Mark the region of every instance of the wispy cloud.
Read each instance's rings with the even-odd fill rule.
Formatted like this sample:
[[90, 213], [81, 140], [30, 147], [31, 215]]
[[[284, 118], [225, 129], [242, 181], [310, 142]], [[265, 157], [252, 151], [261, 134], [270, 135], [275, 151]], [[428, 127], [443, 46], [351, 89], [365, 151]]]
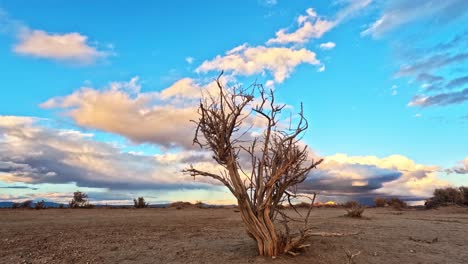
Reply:
[[324, 34], [353, 15], [360, 10], [368, 6], [373, 1], [369, 0], [358, 0], [354, 1], [350, 1], [348, 5], [339, 11], [337, 13], [333, 19], [320, 18], [313, 8], [308, 8], [305, 15], [299, 16], [297, 20], [297, 30], [288, 33], [288, 29], [284, 28], [276, 32], [275, 37], [268, 40], [267, 45], [280, 44], [287, 44], [291, 43], [302, 44], [307, 42], [311, 39], [315, 39], [320, 38]]
[[453, 20], [466, 14], [465, 10], [468, 8], [468, 2], [464, 0], [448, 0], [444, 1], [434, 0], [415, 0], [411, 1], [401, 0], [396, 0], [394, 1], [388, 1], [385, 9], [382, 14], [373, 24], [361, 33], [364, 35], [370, 35], [377, 37], [389, 32], [401, 26], [420, 20], [426, 20], [435, 17], [439, 17], [438, 23], [441, 23]]
[[324, 43], [321, 43], [319, 47], [322, 49], [327, 50], [328, 50], [332, 49], [336, 47], [336, 44], [333, 42], [328, 42]]
[[460, 104], [468, 100], [468, 88], [460, 91], [454, 92], [441, 93], [434, 95], [430, 96], [422, 95], [418, 95], [413, 98], [414, 99], [407, 104], [410, 106], [418, 106], [422, 107], [437, 106], [443, 106], [453, 104]]

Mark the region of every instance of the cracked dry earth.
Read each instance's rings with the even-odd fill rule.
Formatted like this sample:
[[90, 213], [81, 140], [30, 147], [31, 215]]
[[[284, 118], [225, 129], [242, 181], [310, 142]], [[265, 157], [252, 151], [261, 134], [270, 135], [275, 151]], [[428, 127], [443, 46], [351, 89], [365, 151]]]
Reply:
[[310, 221], [316, 231], [352, 233], [359, 231], [358, 235], [342, 237], [312, 237], [309, 242], [311, 246], [298, 256], [281, 256], [273, 260], [256, 256], [255, 244], [245, 233], [239, 213], [231, 209], [201, 209], [193, 208], [178, 210], [174, 208], [164, 209], [148, 208], [150, 209], [92, 209], [74, 210], [68, 209], [22, 210], [0, 209], [0, 263], [218, 263], [323, 263], [344, 264], [348, 262], [345, 252], [361, 253], [352, 259], [356, 264], [367, 263], [415, 263], [468, 263], [468, 208], [445, 208], [434, 210], [421, 210], [409, 209], [397, 212], [387, 208], [367, 209], [364, 214], [365, 219], [354, 219], [343, 217], [345, 210], [338, 208], [314, 208]]

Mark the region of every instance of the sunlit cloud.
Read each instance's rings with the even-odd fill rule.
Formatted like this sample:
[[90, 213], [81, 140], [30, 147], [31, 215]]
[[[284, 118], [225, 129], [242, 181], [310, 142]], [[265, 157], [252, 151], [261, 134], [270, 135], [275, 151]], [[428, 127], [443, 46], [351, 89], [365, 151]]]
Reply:
[[95, 47], [91, 46], [87, 41], [88, 37], [77, 33], [54, 34], [39, 30], [24, 30], [19, 35], [20, 42], [14, 47], [14, 51], [18, 54], [22, 55], [55, 60], [82, 63], [91, 63], [100, 58], [104, 58], [110, 54], [99, 50]]
[[282, 83], [293, 71], [297, 66], [304, 63], [314, 65], [320, 64], [320, 62], [316, 57], [315, 53], [304, 48], [296, 49], [281, 47], [263, 47], [265, 46], [250, 47], [246, 43], [227, 52], [224, 56], [218, 55], [214, 59], [204, 61], [195, 71], [202, 73], [212, 71], [219, 71], [223, 70], [242, 75], [249, 75], [260, 74], [268, 72], [273, 75], [275, 82]]
[[328, 19], [320, 17], [313, 8], [308, 8], [305, 15], [302, 15], [297, 18], [297, 30], [290, 32], [285, 28], [278, 30], [275, 37], [270, 39], [266, 42], [268, 45], [279, 44], [283, 45], [292, 43], [299, 44], [303, 44], [312, 39], [317, 39], [322, 37], [327, 32], [355, 14], [355, 13], [369, 5], [373, 1], [369, 0], [358, 0], [354, 1], [350, 1], [346, 7], [337, 12], [337, 13], [333, 19]]

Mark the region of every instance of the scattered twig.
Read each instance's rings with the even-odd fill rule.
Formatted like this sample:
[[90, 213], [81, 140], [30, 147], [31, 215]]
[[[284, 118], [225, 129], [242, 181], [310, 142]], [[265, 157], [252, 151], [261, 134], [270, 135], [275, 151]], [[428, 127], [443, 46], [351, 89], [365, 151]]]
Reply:
[[348, 233], [330, 232], [316, 232], [314, 233], [309, 233], [306, 235], [311, 236], [329, 237], [340, 237], [356, 235], [360, 234], [360, 232]]
[[345, 252], [347, 256], [348, 264], [353, 264], [355, 263], [353, 259], [361, 253], [361, 251], [357, 251], [359, 252], [353, 254], [348, 250], [345, 251]]
[[438, 238], [436, 237], [431, 240], [426, 240], [415, 238], [410, 236], [409, 239], [413, 241], [418, 242], [426, 243], [430, 244], [438, 242]]

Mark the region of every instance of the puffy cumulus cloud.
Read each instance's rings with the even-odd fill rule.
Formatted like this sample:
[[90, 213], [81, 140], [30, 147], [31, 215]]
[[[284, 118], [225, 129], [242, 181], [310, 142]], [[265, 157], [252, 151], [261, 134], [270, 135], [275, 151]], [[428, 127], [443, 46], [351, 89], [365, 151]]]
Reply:
[[343, 154], [336, 154], [336, 155], [325, 157], [325, 161], [319, 167], [319, 169], [313, 171], [309, 177], [300, 187], [303, 192], [317, 191], [324, 195], [363, 197], [380, 195], [387, 196], [418, 197], [420, 198], [430, 196], [434, 188], [448, 185], [449, 184], [437, 178], [437, 174], [440, 170], [438, 166], [433, 166], [418, 164], [412, 160], [400, 155], [392, 155], [387, 157], [381, 158], [374, 156], [350, 156]]
[[203, 89], [208, 90], [214, 89], [213, 83], [203, 86], [196, 83], [191, 79], [181, 79], [166, 89], [160, 92], [151, 92], [141, 93], [137, 77], [128, 82], [115, 82], [103, 89], [96, 89], [88, 87], [83, 87], [71, 94], [66, 96], [52, 98], [40, 105], [45, 108], [61, 108], [80, 126], [102, 130], [107, 132], [119, 134], [137, 143], [152, 143], [167, 147], [180, 147], [191, 148], [194, 128], [190, 120], [195, 120], [198, 116], [196, 110], [197, 103]]
[[377, 37], [382, 35], [399, 27], [412, 22], [420, 20], [425, 20], [437, 17], [440, 24], [441, 23], [451, 21], [466, 14], [465, 10], [468, 8], [468, 2], [464, 0], [448, 0], [444, 1], [434, 0], [419, 0], [413, 1], [398, 0], [394, 1], [389, 1], [381, 16], [369, 27], [361, 33], [364, 35], [370, 35]]
[[265, 46], [249, 47], [246, 43], [229, 51], [223, 56], [218, 55], [214, 59], [205, 61], [195, 70], [199, 73], [203, 72], [227, 70], [235, 74], [248, 75], [270, 72], [273, 76], [275, 81], [279, 83], [283, 82], [299, 64], [305, 63], [313, 65], [317, 65], [321, 63], [316, 57], [315, 53], [304, 48], [300, 49], [296, 49], [281, 47], [263, 47]]
[[206, 188], [212, 188], [213, 186], [192, 181], [189, 177], [180, 173], [190, 163], [198, 164], [209, 163], [211, 158], [202, 153], [194, 152], [182, 152], [177, 158], [165, 159], [158, 155], [154, 156], [137, 155], [123, 152], [112, 144], [94, 141], [91, 135], [72, 130], [55, 129], [40, 124], [38, 120], [28, 117], [16, 117], [0, 116], [0, 182], [11, 183], [19, 182], [29, 184], [49, 183], [54, 184], [69, 183], [74, 182], [77, 186], [101, 188], [120, 190], [168, 190]]
[[460, 91], [454, 92], [440, 93], [436, 95], [429, 96], [423, 95], [414, 96], [413, 100], [408, 103], [409, 106], [418, 106], [422, 107], [437, 106], [444, 106], [454, 104], [460, 104], [468, 100], [468, 88]]
[[318, 16], [314, 9], [308, 8], [305, 15], [302, 15], [297, 18], [297, 28], [295, 31], [288, 33], [286, 28], [281, 29], [275, 33], [275, 38], [270, 38], [267, 42], [268, 45], [279, 44], [288, 44], [290, 43], [303, 44], [314, 38], [317, 39], [330, 30], [348, 18], [354, 15], [358, 11], [369, 5], [373, 1], [369, 0], [358, 0], [354, 1], [349, 1], [348, 5], [339, 11], [336, 15], [334, 19], [325, 19]]
[[336, 45], [334, 42], [327, 42], [325, 43], [321, 43], [320, 46], [321, 49], [328, 50], [332, 49], [337, 46]]
[[19, 36], [20, 42], [14, 46], [14, 51], [19, 54], [23, 55], [56, 60], [83, 63], [91, 63], [100, 58], [108, 56], [108, 52], [97, 50], [97, 48], [90, 45], [87, 41], [88, 37], [75, 32], [74, 33], [56, 34], [50, 33], [40, 30], [28, 30], [22, 30]]

